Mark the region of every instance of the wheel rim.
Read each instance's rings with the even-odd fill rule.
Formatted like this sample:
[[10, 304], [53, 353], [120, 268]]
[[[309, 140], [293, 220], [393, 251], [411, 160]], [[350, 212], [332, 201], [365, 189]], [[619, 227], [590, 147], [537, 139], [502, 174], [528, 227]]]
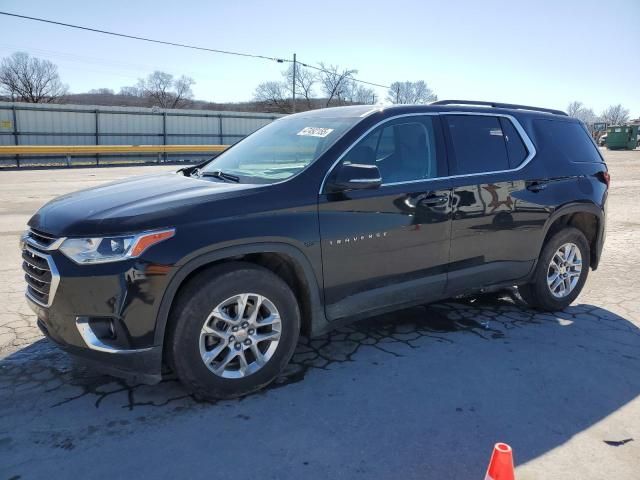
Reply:
[[559, 247], [553, 256], [550, 262], [547, 273], [547, 281], [548, 287], [553, 296], [557, 298], [563, 298], [569, 295], [575, 288], [579, 281], [582, 269], [582, 259], [580, 250], [576, 244], [572, 243], [566, 243]]
[[200, 354], [204, 363], [215, 375], [225, 378], [243, 378], [256, 372], [266, 365], [276, 351], [281, 335], [281, 321], [279, 313], [274, 304], [266, 297], [253, 293], [242, 293], [226, 299], [215, 307], [204, 323], [200, 333]]

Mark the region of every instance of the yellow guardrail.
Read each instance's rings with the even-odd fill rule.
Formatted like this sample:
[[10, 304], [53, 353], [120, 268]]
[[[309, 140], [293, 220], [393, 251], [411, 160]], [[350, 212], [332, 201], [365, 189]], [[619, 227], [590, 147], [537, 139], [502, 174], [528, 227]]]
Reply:
[[154, 153], [184, 153], [207, 152], [215, 153], [224, 151], [229, 145], [83, 145], [79, 146], [57, 145], [53, 146], [33, 145], [21, 145], [17, 146], [0, 146], [0, 155], [55, 155], [68, 156], [72, 155], [119, 154]]

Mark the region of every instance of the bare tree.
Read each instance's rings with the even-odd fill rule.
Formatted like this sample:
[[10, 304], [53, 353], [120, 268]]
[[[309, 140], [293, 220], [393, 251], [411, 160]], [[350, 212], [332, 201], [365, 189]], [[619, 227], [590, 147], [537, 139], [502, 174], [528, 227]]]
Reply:
[[616, 105], [612, 105], [607, 108], [603, 111], [601, 115], [602, 121], [610, 125], [621, 125], [627, 123], [629, 119], [629, 110], [623, 108], [621, 104]]
[[32, 103], [50, 103], [56, 101], [66, 94], [68, 87], [61, 82], [56, 65], [51, 62], [33, 57], [23, 52], [17, 52], [9, 57], [3, 59], [0, 65], [0, 90], [17, 100]]
[[576, 117], [577, 114], [584, 108], [584, 104], [582, 102], [578, 101], [572, 101], [567, 107], [567, 114], [572, 117]]
[[318, 77], [321, 87], [327, 98], [326, 103], [328, 107], [335, 98], [338, 104], [341, 104], [348, 90], [349, 84], [353, 77], [358, 71], [354, 69], [341, 69], [337, 66], [320, 63], [321, 70], [318, 72]]
[[351, 103], [356, 104], [368, 105], [376, 103], [376, 95], [374, 90], [359, 84], [353, 81], [348, 82], [345, 94], [345, 99]]
[[590, 125], [598, 121], [598, 117], [597, 116], [592, 109], [588, 108], [584, 108], [577, 113], [575, 117], [579, 119], [587, 125]]
[[[311, 70], [300, 65], [297, 65], [296, 70], [296, 96], [300, 96], [305, 99], [306, 105], [308, 109], [312, 109], [312, 102], [314, 86], [317, 81], [317, 77]], [[292, 94], [293, 76], [293, 64], [289, 68], [282, 73], [286, 83], [286, 90]]]
[[279, 112], [286, 113], [290, 112], [290, 105], [287, 96], [288, 90], [285, 82], [270, 81], [259, 84], [254, 93], [254, 98], [256, 101], [261, 102]]
[[408, 81], [392, 83], [388, 91], [387, 98], [388, 101], [394, 104], [423, 104], [432, 102], [438, 99], [436, 94], [430, 89], [425, 81], [420, 80], [415, 82]]
[[99, 88], [97, 89], [93, 89], [89, 90], [88, 94], [108, 95], [113, 95], [115, 94], [114, 90], [107, 88]]
[[192, 78], [184, 76], [174, 80], [174, 76], [168, 73], [160, 71], [155, 71], [145, 79], [140, 79], [135, 89], [138, 93], [138, 95], [148, 99], [152, 106], [157, 106], [163, 108], [184, 108], [189, 104], [189, 100], [194, 96], [191, 87], [195, 82]]
[[182, 108], [188, 105], [191, 98], [193, 98], [192, 85], [194, 85], [195, 81], [193, 78], [183, 75], [174, 81], [174, 87], [175, 97], [172, 108]]
[[578, 101], [572, 101], [567, 107], [567, 113], [569, 116], [577, 118], [583, 122], [588, 125], [593, 123], [597, 121], [597, 117], [592, 109], [586, 107], [582, 102]]
[[141, 95], [139, 89], [135, 86], [125, 86], [120, 88], [119, 95], [134, 97], [142, 96]]

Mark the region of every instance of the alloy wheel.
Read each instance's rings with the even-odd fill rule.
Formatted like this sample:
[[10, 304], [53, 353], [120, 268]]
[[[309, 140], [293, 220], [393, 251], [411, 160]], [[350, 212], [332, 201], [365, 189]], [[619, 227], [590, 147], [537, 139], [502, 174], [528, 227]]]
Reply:
[[582, 259], [580, 250], [576, 244], [572, 243], [566, 243], [559, 247], [552, 257], [547, 272], [547, 285], [553, 296], [557, 298], [563, 298], [569, 295], [574, 289], [579, 281], [582, 269]]
[[274, 304], [266, 297], [253, 293], [242, 293], [226, 299], [215, 307], [204, 323], [200, 333], [199, 343], [201, 358], [209, 370], [219, 377], [228, 378], [243, 378], [254, 373], [266, 365], [276, 351], [281, 335], [281, 318]]

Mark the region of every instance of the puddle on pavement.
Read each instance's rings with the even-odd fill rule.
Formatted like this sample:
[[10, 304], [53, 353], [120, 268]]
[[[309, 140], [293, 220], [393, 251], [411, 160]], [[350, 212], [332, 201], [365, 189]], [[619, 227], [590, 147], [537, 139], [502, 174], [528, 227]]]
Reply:
[[[395, 356], [403, 356], [392, 349], [394, 344], [405, 344], [412, 348], [417, 347], [416, 342], [424, 337], [431, 337], [439, 341], [453, 342], [452, 336], [442, 337], [437, 335], [458, 332], [470, 332], [486, 340], [505, 338], [504, 332], [492, 325], [491, 320], [480, 314], [476, 314], [475, 309], [493, 309], [497, 317], [501, 306], [514, 306], [517, 301], [511, 294], [507, 293], [457, 299], [456, 303], [448, 303], [420, 306], [366, 319], [333, 331], [317, 339], [302, 338], [286, 371], [267, 388], [278, 388], [302, 381], [309, 369], [326, 369], [333, 364], [350, 361], [361, 347], [371, 347]], [[484, 317], [478, 320], [473, 316]]]

